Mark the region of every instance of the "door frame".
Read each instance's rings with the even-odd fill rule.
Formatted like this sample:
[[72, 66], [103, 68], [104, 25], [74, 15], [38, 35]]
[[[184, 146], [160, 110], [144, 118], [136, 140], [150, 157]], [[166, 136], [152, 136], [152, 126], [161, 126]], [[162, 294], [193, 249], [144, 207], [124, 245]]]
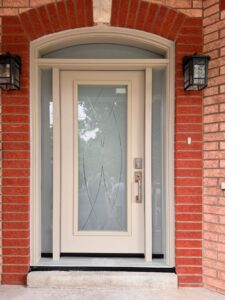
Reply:
[[[40, 107], [40, 69], [52, 68], [53, 73], [53, 96], [55, 108], [59, 107], [59, 86], [60, 80], [59, 76], [60, 70], [141, 70], [145, 71], [146, 77], [146, 83], [145, 96], [150, 102], [151, 96], [151, 74], [152, 67], [161, 68], [166, 68], [166, 161], [165, 165], [166, 173], [165, 179], [166, 193], [166, 266], [174, 267], [175, 257], [175, 239], [174, 196], [174, 131], [175, 67], [175, 47], [173, 42], [153, 34], [130, 29], [118, 28], [103, 25], [88, 28], [69, 30], [49, 35], [30, 42], [30, 94], [31, 116], [30, 120], [31, 136], [31, 172], [30, 215], [31, 229], [30, 233], [31, 249], [31, 256], [30, 265], [36, 265], [41, 260], [41, 158]], [[52, 59], [40, 58], [42, 53], [51, 51], [71, 45], [94, 42], [106, 42], [124, 44], [143, 48], [160, 53], [164, 53], [165, 58], [161, 59], [100, 59], [96, 60], [92, 59]], [[58, 260], [60, 253], [60, 186], [59, 182], [60, 176], [60, 163], [56, 163], [54, 173], [53, 183], [54, 188], [53, 192], [54, 196], [53, 221], [53, 259]], [[151, 223], [151, 186], [146, 184], [145, 194], [150, 196], [146, 201], [147, 207], [145, 218], [146, 238], [145, 243], [151, 245], [152, 239], [151, 237], [152, 233], [148, 225]], [[60, 129], [60, 111], [54, 108], [54, 120], [57, 120], [57, 126], [54, 126], [53, 132], [55, 145], [60, 145], [59, 135]], [[145, 134], [145, 153], [149, 153], [145, 158], [146, 167], [151, 158], [150, 135]], [[53, 147], [53, 153], [54, 161], [59, 162], [60, 154], [60, 147]], [[145, 114], [147, 119], [151, 114], [149, 102], [146, 105]], [[150, 168], [145, 168], [145, 176], [151, 179], [151, 172]], [[146, 122], [145, 127], [147, 132], [151, 132], [151, 122]], [[146, 255], [151, 260], [151, 252], [150, 247], [146, 247]]]

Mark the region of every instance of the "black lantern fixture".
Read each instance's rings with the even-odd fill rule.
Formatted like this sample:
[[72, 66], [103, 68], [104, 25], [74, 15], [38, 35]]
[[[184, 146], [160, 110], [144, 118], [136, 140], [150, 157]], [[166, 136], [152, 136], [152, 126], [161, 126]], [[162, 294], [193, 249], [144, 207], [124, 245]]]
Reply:
[[211, 60], [209, 56], [195, 54], [191, 56], [185, 56], [183, 59], [183, 64], [184, 84], [184, 90], [191, 91], [198, 91], [203, 89], [207, 87], [208, 81], [208, 61]]
[[19, 56], [13, 55], [7, 52], [8, 53], [0, 55], [0, 88], [3, 90], [16, 90], [20, 89], [20, 84], [21, 64], [21, 59]]

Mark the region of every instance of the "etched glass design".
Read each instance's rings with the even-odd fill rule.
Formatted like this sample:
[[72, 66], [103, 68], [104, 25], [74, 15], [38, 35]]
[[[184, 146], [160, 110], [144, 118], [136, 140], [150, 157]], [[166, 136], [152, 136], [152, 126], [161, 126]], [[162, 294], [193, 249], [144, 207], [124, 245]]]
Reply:
[[127, 86], [103, 85], [78, 85], [78, 92], [78, 173], [78, 231], [127, 231], [127, 210], [126, 177], [127, 164], [126, 160], [127, 144]]

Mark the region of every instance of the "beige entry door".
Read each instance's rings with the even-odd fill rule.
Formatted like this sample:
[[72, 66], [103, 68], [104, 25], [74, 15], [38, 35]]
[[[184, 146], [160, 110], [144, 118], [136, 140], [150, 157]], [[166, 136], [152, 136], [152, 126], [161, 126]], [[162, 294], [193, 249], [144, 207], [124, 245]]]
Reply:
[[144, 193], [143, 180], [135, 183], [135, 172], [140, 172], [143, 177], [144, 171], [144, 75], [143, 71], [61, 71], [60, 79], [61, 141], [61, 253], [144, 253]]

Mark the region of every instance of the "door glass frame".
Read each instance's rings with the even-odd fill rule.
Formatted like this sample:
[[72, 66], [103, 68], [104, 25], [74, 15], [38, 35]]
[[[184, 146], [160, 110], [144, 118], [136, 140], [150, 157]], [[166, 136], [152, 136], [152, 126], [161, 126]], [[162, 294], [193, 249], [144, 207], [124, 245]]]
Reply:
[[131, 197], [131, 192], [128, 186], [131, 181], [132, 174], [131, 167], [131, 132], [131, 82], [129, 81], [97, 81], [86, 81], [78, 81], [74, 82], [74, 91], [76, 96], [74, 98], [74, 116], [78, 115], [77, 109], [78, 97], [78, 85], [114, 85], [126, 86], [127, 88], [127, 129], [126, 127], [127, 132], [126, 161], [127, 169], [126, 176], [126, 180], [127, 184], [126, 185], [127, 193], [126, 197], [127, 217], [127, 231], [93, 231], [95, 230], [89, 231], [88, 230], [82, 231], [78, 230], [78, 222], [75, 220], [78, 220], [78, 159], [78, 119], [74, 121], [74, 140], [73, 144], [74, 148], [74, 166], [75, 178], [77, 178], [75, 181], [75, 186], [74, 191], [75, 195], [74, 200], [75, 202], [74, 215], [77, 218], [73, 218], [73, 231], [74, 235], [85, 236], [91, 235], [95, 235], [126, 236], [131, 234], [131, 204], [129, 200]]
[[[117, 34], [117, 39], [123, 45], [123, 38], [130, 39], [132, 45], [148, 44], [151, 46], [160, 48], [166, 50], [166, 59], [160, 59], [101, 59], [96, 60], [86, 59], [40, 59], [40, 54], [43, 48], [53, 49], [58, 42], [59, 35], [63, 43], [63, 34], [58, 33], [48, 40], [45, 37], [31, 43], [30, 68], [31, 72], [31, 109], [32, 113], [31, 120], [31, 265], [38, 263], [41, 257], [40, 232], [40, 163], [41, 159], [40, 142], [40, 70], [46, 68], [51, 68], [53, 72], [53, 93], [54, 119], [59, 121], [60, 117], [60, 113], [57, 107], [59, 103], [59, 96], [60, 70], [141, 70], [145, 71], [146, 77], [146, 82], [145, 99], [149, 99], [151, 95], [151, 68], [164, 68], [166, 71], [166, 178], [166, 220], [167, 224], [166, 241], [166, 266], [174, 266], [174, 194], [173, 190], [174, 184], [173, 148], [174, 132], [174, 43], [165, 39], [150, 34], [140, 33], [136, 33], [132, 30], [111, 28], [111, 33], [109, 29], [99, 31], [94, 29], [91, 33], [83, 30], [76, 30], [75, 35], [70, 35], [70, 39], [75, 39], [77, 34], [77, 42], [84, 37], [88, 43], [88, 36], [94, 33], [96, 37], [96, 31], [101, 35], [102, 39], [111, 38], [112, 31]], [[55, 233], [53, 236], [53, 260], [59, 260], [60, 254], [60, 249], [59, 245], [60, 237], [60, 186], [57, 181], [60, 180], [60, 164], [54, 165], [54, 191], [53, 226]], [[54, 123], [53, 134], [55, 136], [54, 143], [60, 142], [57, 138], [60, 127], [60, 122]], [[54, 161], [59, 161], [60, 155], [60, 148], [53, 147], [53, 151]], [[151, 201], [148, 201], [149, 205], [148, 214], [145, 218], [145, 223], [146, 229], [151, 222], [151, 217], [149, 213], [151, 206]], [[150, 158], [151, 148], [148, 141], [145, 146], [145, 150], [149, 157], [145, 156], [146, 165]], [[151, 232], [146, 232], [146, 245], [151, 245]], [[145, 251], [146, 256], [151, 260], [151, 249]], [[147, 103], [145, 112], [149, 119], [149, 103]], [[151, 188], [149, 185], [147, 190], [145, 191], [146, 195], [151, 195]], [[146, 170], [145, 176], [151, 176], [151, 170]], [[146, 121], [146, 126], [149, 130], [151, 125]], [[128, 31], [130, 35], [127, 37]]]

